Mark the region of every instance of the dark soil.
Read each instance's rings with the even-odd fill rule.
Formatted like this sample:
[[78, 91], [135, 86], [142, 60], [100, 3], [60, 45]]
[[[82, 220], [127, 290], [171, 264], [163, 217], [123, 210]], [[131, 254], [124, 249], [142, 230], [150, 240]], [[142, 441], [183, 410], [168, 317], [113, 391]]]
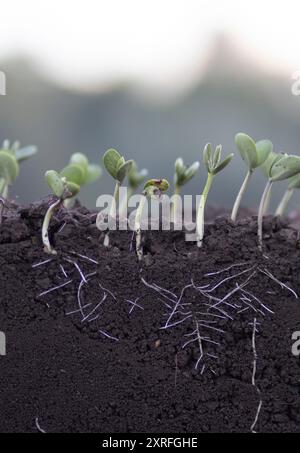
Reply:
[[[51, 224], [52, 237], [59, 255], [43, 265], [36, 265], [51, 258], [43, 252], [40, 239], [41, 224], [47, 203], [23, 209], [13, 205], [5, 214], [0, 231], [0, 263], [1, 273], [0, 330], [6, 334], [7, 356], [0, 356], [0, 432], [45, 432], [163, 433], [250, 432], [261, 400], [262, 406], [254, 432], [300, 432], [300, 359], [292, 355], [292, 332], [300, 330], [300, 302], [290, 289], [300, 294], [300, 253], [296, 232], [287, 225], [269, 217], [265, 220], [264, 256], [257, 250], [256, 217], [245, 218], [234, 225], [224, 216], [207, 226], [204, 246], [200, 251], [193, 242], [186, 242], [183, 232], [149, 232], [144, 234], [145, 261], [140, 265], [135, 256], [131, 232], [115, 232], [110, 235], [111, 247], [102, 246], [103, 236], [95, 227], [95, 215], [81, 207], [69, 213], [61, 212]], [[256, 386], [252, 385], [254, 354], [252, 343], [254, 320], [258, 329], [255, 336], [257, 359]], [[265, 269], [289, 288], [282, 287], [269, 276], [261, 272]], [[233, 294], [215, 308], [209, 307], [215, 304], [233, 290]], [[209, 276], [204, 275], [227, 268], [236, 265], [223, 273]], [[43, 295], [47, 291], [70, 281], [67, 285]], [[80, 314], [77, 295], [79, 288], [82, 310]], [[217, 282], [232, 276], [216, 289]], [[241, 286], [248, 278], [248, 283], [243, 294]], [[197, 329], [204, 340], [197, 341]], [[174, 294], [158, 290], [158, 285]], [[81, 271], [88, 282], [82, 283]], [[170, 316], [177, 303], [178, 311]], [[200, 291], [196, 287], [210, 285]]]

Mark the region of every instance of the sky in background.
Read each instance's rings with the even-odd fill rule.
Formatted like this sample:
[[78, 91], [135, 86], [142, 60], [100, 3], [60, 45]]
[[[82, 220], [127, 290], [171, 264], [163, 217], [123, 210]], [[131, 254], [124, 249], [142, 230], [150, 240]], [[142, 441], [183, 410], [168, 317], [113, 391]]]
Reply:
[[82, 89], [106, 87], [124, 80], [146, 87], [165, 90], [179, 90], [193, 84], [195, 73], [198, 78], [213, 45], [213, 37], [219, 33], [227, 34], [238, 51], [269, 71], [276, 71], [291, 75], [300, 69], [299, 30], [300, 2], [296, 0], [288, 0], [276, 2], [256, 0], [249, 2], [236, 0], [55, 0], [13, 0], [1, 3], [0, 58], [23, 54], [34, 58], [46, 74], [60, 83]]

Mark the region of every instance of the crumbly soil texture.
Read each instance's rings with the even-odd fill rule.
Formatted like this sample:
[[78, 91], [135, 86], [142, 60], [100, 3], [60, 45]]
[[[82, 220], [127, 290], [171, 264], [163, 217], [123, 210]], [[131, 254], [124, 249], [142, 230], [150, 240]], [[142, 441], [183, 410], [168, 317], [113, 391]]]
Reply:
[[0, 432], [162, 433], [247, 432], [300, 432], [300, 358], [292, 353], [292, 334], [300, 329], [300, 251], [297, 232], [286, 223], [270, 217], [265, 218], [263, 254], [257, 248], [257, 222], [255, 217], [244, 218], [233, 224], [225, 215], [206, 225], [205, 242], [199, 250], [194, 242], [186, 241], [184, 231], [149, 231], [143, 233], [144, 260], [139, 264], [134, 250], [135, 238], [131, 231], [110, 232], [110, 247], [103, 247], [104, 233], [97, 230], [95, 214], [80, 206], [68, 212], [61, 210], [51, 222], [51, 239], [58, 253], [55, 257], [43, 252], [40, 236], [42, 221], [50, 199], [24, 208], [12, 205], [4, 213], [0, 233], [0, 331], [6, 335], [6, 355], [0, 355]]

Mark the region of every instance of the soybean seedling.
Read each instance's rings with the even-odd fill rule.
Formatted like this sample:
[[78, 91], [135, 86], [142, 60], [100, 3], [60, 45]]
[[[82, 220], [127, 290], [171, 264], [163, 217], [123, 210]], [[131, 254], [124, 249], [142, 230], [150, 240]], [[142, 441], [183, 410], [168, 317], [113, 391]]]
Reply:
[[203, 157], [204, 163], [207, 169], [208, 174], [206, 183], [200, 200], [200, 204], [198, 208], [196, 223], [196, 235], [198, 248], [202, 246], [204, 234], [204, 221], [205, 207], [208, 195], [213, 181], [215, 176], [220, 172], [229, 164], [233, 157], [233, 153], [229, 154], [222, 162], [221, 160], [222, 148], [221, 144], [217, 146], [214, 152], [212, 151], [212, 147], [209, 142], [205, 147], [203, 153]]
[[9, 193], [9, 187], [11, 186], [18, 176], [20, 171], [19, 163], [23, 161], [28, 159], [37, 153], [37, 148], [34, 146], [29, 146], [20, 148], [20, 143], [16, 141], [11, 146], [9, 141], [5, 140], [0, 151], [0, 225], [2, 220], [2, 213], [5, 202], [8, 197]]
[[114, 149], [110, 149], [105, 152], [103, 158], [103, 162], [106, 169], [108, 173], [112, 176], [115, 181], [114, 197], [110, 212], [111, 217], [116, 211], [116, 207], [119, 197], [119, 193], [120, 187], [125, 178], [131, 169], [133, 164], [133, 160], [124, 161], [125, 159], [119, 152]]
[[143, 254], [141, 243], [141, 222], [143, 209], [146, 204], [147, 198], [153, 197], [159, 197], [169, 189], [169, 182], [165, 179], [151, 179], [146, 182], [144, 187], [138, 208], [136, 212], [135, 223], [135, 227], [134, 227], [136, 234], [136, 251], [139, 261], [142, 260]]
[[128, 173], [128, 181], [127, 194], [125, 199], [122, 205], [122, 208], [120, 208], [120, 213], [124, 213], [125, 209], [128, 205], [128, 202], [130, 198], [136, 191], [141, 184], [144, 183], [148, 174], [148, 170], [146, 169], [139, 170], [135, 161], [132, 161], [132, 165], [131, 168]]
[[[75, 153], [71, 156], [69, 164], [60, 172], [60, 177], [66, 177], [67, 181], [73, 182], [81, 187], [85, 185], [90, 184], [97, 181], [101, 177], [102, 171], [101, 167], [96, 164], [91, 164], [86, 156], [82, 153]], [[74, 201], [74, 197], [72, 198], [68, 198], [64, 200], [64, 205], [66, 208], [70, 208]]]
[[231, 220], [235, 222], [237, 217], [238, 211], [243, 197], [246, 191], [253, 173], [256, 168], [261, 166], [265, 162], [272, 151], [273, 147], [272, 143], [268, 140], [262, 140], [256, 143], [254, 141], [251, 137], [243, 133], [238, 133], [235, 137], [235, 142], [239, 152], [247, 167], [247, 171], [246, 175], [236, 199], [233, 208], [231, 216]]
[[296, 174], [288, 180], [288, 187], [284, 194], [282, 199], [277, 208], [275, 214], [275, 216], [283, 216], [285, 212], [289, 202], [295, 190], [300, 188], [300, 174]]
[[[109, 214], [109, 218], [116, 216], [116, 207], [119, 200], [119, 195], [120, 187], [125, 178], [128, 174], [131, 169], [133, 164], [133, 160], [126, 161], [124, 157], [120, 153], [114, 149], [110, 149], [105, 152], [103, 158], [103, 162], [106, 169], [108, 173], [112, 176], [115, 181], [115, 186], [113, 198]], [[104, 240], [104, 245], [107, 246], [109, 245], [109, 234], [107, 233]]]
[[263, 219], [264, 214], [266, 210], [266, 205], [268, 202], [271, 189], [274, 182], [284, 180], [290, 178], [300, 172], [300, 157], [292, 155], [285, 154], [277, 155], [274, 153], [270, 158], [265, 170], [267, 169], [268, 182], [267, 183], [261, 199], [258, 215], [258, 245], [260, 250], [262, 250], [263, 239], [262, 235]]
[[183, 186], [194, 177], [198, 170], [199, 170], [200, 164], [199, 162], [194, 162], [191, 166], [187, 167], [184, 163], [182, 158], [178, 158], [175, 162], [174, 186], [174, 197], [172, 205], [172, 212], [171, 217], [175, 223], [177, 215], [177, 210], [178, 197], [180, 194]]
[[77, 169], [72, 171], [71, 168], [68, 172], [69, 174], [68, 179], [57, 172], [53, 170], [47, 171], [45, 174], [45, 179], [48, 185], [51, 189], [56, 199], [49, 207], [44, 218], [42, 229], [42, 239], [44, 246], [44, 252], [51, 254], [58, 254], [53, 248], [50, 243], [49, 234], [49, 227], [51, 219], [54, 213], [63, 205], [64, 201], [70, 199], [74, 197], [79, 193], [80, 189], [80, 184], [72, 181], [78, 180], [78, 176]]

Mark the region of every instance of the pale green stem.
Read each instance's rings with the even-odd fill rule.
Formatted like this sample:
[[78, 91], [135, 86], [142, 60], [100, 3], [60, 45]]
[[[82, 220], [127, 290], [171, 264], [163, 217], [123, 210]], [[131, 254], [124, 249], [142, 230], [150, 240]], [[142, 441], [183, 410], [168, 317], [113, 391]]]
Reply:
[[126, 198], [123, 202], [121, 208], [120, 206], [119, 212], [120, 216], [123, 216], [124, 212], [125, 214], [126, 209], [128, 206], [129, 199], [130, 199], [134, 192], [132, 188], [127, 188], [127, 194]]
[[44, 246], [44, 251], [47, 253], [56, 255], [57, 253], [52, 247], [50, 243], [49, 236], [49, 231], [48, 231], [51, 219], [54, 213], [61, 204], [63, 200], [59, 199], [51, 205], [48, 209], [43, 222], [42, 231], [42, 239]]
[[267, 198], [265, 203], [263, 215], [266, 215], [268, 213], [270, 206], [271, 197], [272, 189], [270, 189], [268, 193]]
[[268, 197], [272, 187], [273, 181], [269, 180], [266, 186], [262, 196], [259, 208], [258, 217], [258, 246], [260, 250], [262, 250], [263, 238], [263, 218], [266, 208], [266, 204], [268, 200]]
[[174, 192], [175, 198], [174, 196], [171, 208], [171, 219], [175, 224], [177, 219], [178, 203], [178, 197], [176, 196], [179, 196], [181, 192], [181, 186], [177, 185], [176, 184], [174, 188]]
[[114, 199], [111, 206], [110, 213], [109, 212], [110, 217], [112, 217], [116, 216], [116, 212], [117, 206], [119, 199], [120, 182], [118, 181], [116, 181], [115, 190], [114, 188], [114, 193], [113, 197]]
[[294, 192], [294, 188], [291, 188], [287, 189], [281, 201], [276, 210], [275, 215], [276, 216], [283, 216], [283, 215], [286, 210], [288, 204]]
[[77, 197], [71, 197], [73, 198], [68, 198], [64, 200], [63, 204], [66, 209], [71, 209], [74, 205], [76, 198]]
[[136, 242], [136, 251], [139, 261], [141, 261], [143, 257], [143, 252], [141, 244], [141, 222], [143, 210], [147, 199], [145, 195], [144, 196], [143, 194], [136, 212], [135, 222]]
[[196, 227], [196, 232], [197, 246], [200, 247], [202, 246], [204, 234], [204, 221], [205, 207], [208, 195], [209, 192], [214, 178], [214, 174], [208, 173], [207, 181], [202, 194], [197, 214]]
[[[112, 203], [109, 214], [109, 218], [115, 217], [116, 215], [117, 204], [119, 200], [120, 181], [116, 181]], [[105, 235], [103, 245], [106, 247], [110, 246], [109, 245], [109, 230]]]
[[246, 191], [250, 181], [253, 171], [254, 170], [248, 170], [248, 171], [241, 187], [234, 204], [231, 216], [231, 219], [234, 223], [236, 220], [241, 201]]

